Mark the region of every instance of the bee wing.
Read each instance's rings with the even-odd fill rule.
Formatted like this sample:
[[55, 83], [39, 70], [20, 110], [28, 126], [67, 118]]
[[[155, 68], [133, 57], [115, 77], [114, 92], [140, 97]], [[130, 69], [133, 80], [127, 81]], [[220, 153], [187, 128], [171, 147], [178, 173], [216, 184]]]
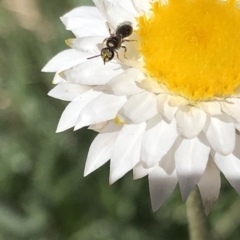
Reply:
[[121, 23], [117, 26], [117, 27], [114, 33], [115, 35], [116, 33], [119, 29], [120, 28], [125, 25], [128, 25], [132, 27], [132, 23], [129, 21], [125, 21]]

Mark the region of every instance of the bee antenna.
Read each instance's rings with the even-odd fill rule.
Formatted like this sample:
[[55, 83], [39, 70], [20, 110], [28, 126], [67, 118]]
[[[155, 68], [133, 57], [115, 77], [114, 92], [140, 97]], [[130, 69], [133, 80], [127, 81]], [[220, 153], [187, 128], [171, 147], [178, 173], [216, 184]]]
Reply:
[[97, 55], [87, 58], [87, 60], [101, 56], [102, 55]]

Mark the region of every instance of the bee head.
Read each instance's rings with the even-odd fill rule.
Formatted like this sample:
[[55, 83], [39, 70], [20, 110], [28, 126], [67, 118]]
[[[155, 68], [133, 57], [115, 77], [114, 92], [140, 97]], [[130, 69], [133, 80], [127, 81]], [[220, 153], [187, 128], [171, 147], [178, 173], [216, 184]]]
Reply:
[[101, 51], [101, 56], [105, 65], [106, 61], [107, 62], [112, 60], [114, 56], [114, 50], [111, 49], [111, 48], [105, 47], [107, 48], [103, 48]]

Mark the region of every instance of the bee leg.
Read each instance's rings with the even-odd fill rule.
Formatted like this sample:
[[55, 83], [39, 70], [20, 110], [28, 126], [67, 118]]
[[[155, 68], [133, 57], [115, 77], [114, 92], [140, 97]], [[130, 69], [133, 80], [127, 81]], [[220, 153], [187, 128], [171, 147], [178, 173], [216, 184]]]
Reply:
[[124, 49], [124, 58], [128, 59], [126, 55], [127, 49], [127, 47], [126, 46], [122, 46], [120, 47]]
[[111, 31], [111, 30], [110, 26], [108, 22], [106, 22], [106, 27], [107, 27], [110, 34], [112, 37], [113, 33]]
[[118, 52], [114, 50], [114, 52], [115, 52], [118, 59], [119, 60], [122, 62], [123, 62], [119, 57], [119, 56]]

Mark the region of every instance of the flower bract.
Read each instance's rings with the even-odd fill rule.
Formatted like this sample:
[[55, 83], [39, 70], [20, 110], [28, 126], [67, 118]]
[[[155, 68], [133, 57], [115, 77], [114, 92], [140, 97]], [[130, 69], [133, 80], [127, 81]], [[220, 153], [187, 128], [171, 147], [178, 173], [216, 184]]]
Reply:
[[[239, 97], [240, 77], [240, 11], [237, 0], [171, 0], [167, 1], [133, 0], [93, 0], [95, 7], [79, 7], [64, 15], [61, 19], [67, 30], [71, 30], [77, 38], [65, 40], [70, 49], [60, 53], [48, 62], [43, 71], [56, 73], [53, 82], [56, 86], [49, 92], [49, 96], [70, 102], [64, 111], [57, 127], [57, 133], [73, 127], [75, 131], [86, 126], [99, 133], [90, 146], [84, 173], [85, 177], [110, 160], [110, 184], [114, 183], [132, 169], [134, 180], [148, 175], [152, 207], [155, 212], [174, 190], [178, 183], [184, 201], [196, 185], [198, 186], [206, 212], [211, 210], [218, 197], [220, 189], [220, 171], [226, 178], [236, 191], [240, 194], [240, 139], [239, 135], [240, 125], [240, 101]], [[110, 49], [114, 55], [113, 59], [104, 63], [102, 49], [110, 47], [106, 43], [110, 37], [115, 37], [117, 28], [125, 22], [130, 22], [133, 30], [130, 36], [122, 37], [118, 35], [120, 44], [118, 48]]]

